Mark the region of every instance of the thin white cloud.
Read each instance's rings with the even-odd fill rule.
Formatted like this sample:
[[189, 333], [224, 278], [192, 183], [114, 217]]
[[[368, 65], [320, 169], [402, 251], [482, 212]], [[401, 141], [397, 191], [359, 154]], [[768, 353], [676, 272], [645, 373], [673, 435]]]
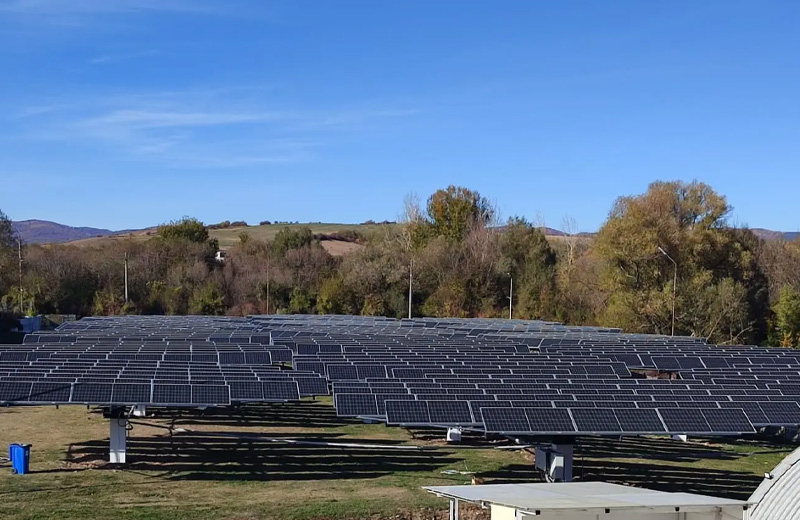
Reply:
[[287, 117], [278, 112], [255, 112], [251, 113], [237, 112], [173, 111], [160, 111], [132, 109], [121, 109], [96, 117], [77, 122], [77, 127], [104, 129], [112, 127], [135, 129], [150, 129], [180, 127], [196, 127], [229, 125], [262, 121], [279, 120]]
[[203, 14], [220, 13], [220, 2], [210, 2], [206, 0], [1, 0], [0, 5], [0, 12], [23, 15], [56, 16], [69, 16], [94, 15], [156, 11], [179, 12]]
[[419, 111], [384, 107], [353, 108], [322, 110], [275, 109], [258, 100], [262, 98], [263, 88], [253, 90], [257, 95], [231, 95], [249, 91], [240, 89], [226, 89], [89, 97], [67, 101], [56, 100], [21, 108], [16, 118], [26, 139], [70, 142], [134, 160], [155, 161], [173, 166], [231, 167], [308, 160], [321, 145], [343, 132], [367, 131], [376, 122], [412, 116]]
[[93, 65], [106, 65], [157, 55], [158, 53], [156, 50], [151, 49], [135, 52], [111, 54], [105, 54], [96, 56], [89, 60], [89, 63]]

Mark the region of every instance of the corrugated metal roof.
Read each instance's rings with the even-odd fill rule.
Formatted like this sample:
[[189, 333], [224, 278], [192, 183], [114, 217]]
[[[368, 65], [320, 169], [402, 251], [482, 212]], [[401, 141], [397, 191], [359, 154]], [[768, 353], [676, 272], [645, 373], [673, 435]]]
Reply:
[[800, 518], [800, 448], [798, 448], [781, 462], [771, 473], [771, 478], [765, 478], [750, 498], [751, 502], [755, 504], [751, 510], [750, 520], [771, 520]]
[[500, 484], [495, 485], [426, 487], [425, 489], [438, 495], [474, 503], [502, 505], [520, 510], [536, 510], [547, 511], [575, 509], [624, 509], [628, 510], [662, 508], [690, 508], [694, 511], [714, 511], [721, 507], [745, 507], [749, 502], [684, 493], [670, 493], [599, 482], [570, 482], [564, 483]]

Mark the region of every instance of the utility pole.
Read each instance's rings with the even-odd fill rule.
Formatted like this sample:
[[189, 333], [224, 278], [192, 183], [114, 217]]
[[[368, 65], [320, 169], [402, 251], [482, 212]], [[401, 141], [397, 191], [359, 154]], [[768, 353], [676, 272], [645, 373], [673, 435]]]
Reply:
[[509, 320], [513, 319], [512, 309], [513, 301], [513, 277], [510, 272], [509, 274], [508, 272], [510, 279], [510, 285], [509, 298], [508, 296], [509, 302]]
[[676, 297], [677, 275], [677, 271], [678, 267], [676, 262], [662, 247], [658, 246], [658, 251], [662, 254], [673, 263], [674, 267], [673, 285], [672, 306], [672, 317], [671, 336], [675, 336], [676, 305]]
[[409, 266], [409, 281], [408, 304], [408, 319], [412, 319], [412, 291], [413, 269], [413, 260], [411, 260]]
[[268, 254], [267, 259], [267, 271], [266, 294], [266, 314], [269, 315], [270, 313], [270, 258]]
[[21, 238], [18, 237], [18, 247], [19, 269], [19, 310], [20, 314], [23, 314], [23, 300], [24, 296], [23, 285], [23, 268], [22, 249]]
[[128, 254], [129, 253], [125, 252], [124, 257], [124, 292], [125, 302], [127, 303], [129, 302], [128, 279]]

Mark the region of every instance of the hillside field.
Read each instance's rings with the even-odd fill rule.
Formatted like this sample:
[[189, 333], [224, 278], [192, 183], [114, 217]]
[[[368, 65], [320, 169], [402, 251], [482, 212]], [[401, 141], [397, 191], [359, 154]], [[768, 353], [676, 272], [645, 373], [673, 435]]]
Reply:
[[[209, 229], [209, 236], [218, 240], [221, 249], [228, 249], [238, 242], [240, 234], [244, 232], [248, 233], [253, 239], [271, 241], [283, 229], [297, 230], [308, 227], [315, 234], [329, 234], [355, 231], [368, 238], [388, 224], [346, 224], [324, 223], [300, 223], [296, 224], [278, 224], [228, 228], [222, 229]], [[156, 228], [149, 228], [128, 233], [102, 237], [95, 237], [68, 242], [67, 244], [85, 247], [96, 247], [114, 241], [132, 240], [137, 241], [146, 241], [156, 235]], [[336, 240], [326, 240], [321, 243], [331, 254], [338, 255], [345, 254], [359, 248], [359, 244]]]
[[[209, 230], [210, 237], [218, 240], [221, 249], [228, 249], [237, 243], [242, 232], [246, 232], [251, 238], [264, 241], [271, 241], [282, 229], [287, 228], [293, 231], [308, 227], [315, 234], [331, 234], [355, 231], [368, 239], [383, 228], [395, 224], [347, 224], [325, 223], [298, 223], [296, 224], [274, 224]], [[68, 245], [74, 245], [84, 247], [96, 247], [114, 241], [132, 240], [137, 241], [147, 241], [156, 234], [156, 228], [149, 228], [122, 234], [100, 237], [94, 237], [67, 242]], [[325, 240], [320, 243], [329, 253], [335, 256], [340, 256], [359, 249], [362, 245], [339, 240]], [[562, 234], [547, 234], [547, 239], [556, 244], [565, 242], [570, 238]], [[578, 244], [587, 244], [593, 242], [593, 236], [578, 236], [574, 238]]]

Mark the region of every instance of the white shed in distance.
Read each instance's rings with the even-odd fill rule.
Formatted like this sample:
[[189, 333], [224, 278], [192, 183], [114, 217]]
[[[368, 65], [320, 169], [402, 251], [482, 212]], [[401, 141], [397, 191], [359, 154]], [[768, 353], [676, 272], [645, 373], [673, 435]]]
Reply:
[[425, 487], [427, 491], [451, 500], [450, 513], [451, 520], [459, 520], [459, 502], [467, 502], [491, 509], [491, 520], [733, 520], [744, 520], [748, 517], [749, 502], [685, 493], [670, 493], [599, 482], [569, 482], [563, 483], [502, 484], [494, 485]]

